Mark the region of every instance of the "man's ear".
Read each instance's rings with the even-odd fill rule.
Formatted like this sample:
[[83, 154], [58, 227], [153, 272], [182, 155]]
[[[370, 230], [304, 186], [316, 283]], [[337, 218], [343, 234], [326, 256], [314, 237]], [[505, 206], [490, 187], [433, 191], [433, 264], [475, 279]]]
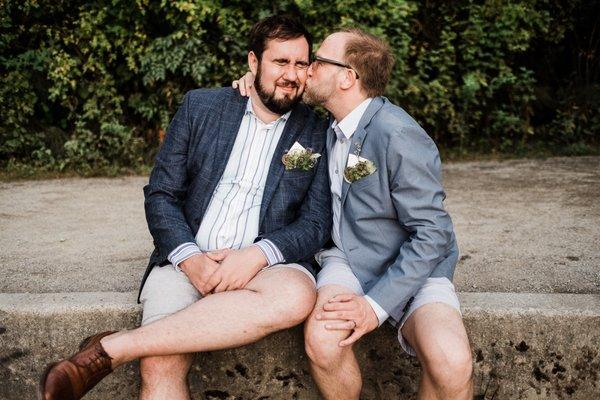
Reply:
[[354, 71], [350, 69], [346, 69], [346, 70], [340, 85], [342, 89], [347, 90], [351, 88], [355, 85], [359, 85], [359, 83], [357, 79], [356, 80], [356, 75]]
[[257, 57], [253, 51], [248, 52], [248, 65], [251, 72], [256, 76], [258, 68], [259, 61]]

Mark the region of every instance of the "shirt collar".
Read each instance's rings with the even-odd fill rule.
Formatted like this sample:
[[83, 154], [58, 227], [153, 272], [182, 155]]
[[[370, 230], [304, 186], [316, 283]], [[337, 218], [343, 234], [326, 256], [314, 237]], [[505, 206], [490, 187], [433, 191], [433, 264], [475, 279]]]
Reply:
[[350, 139], [356, 130], [361, 119], [364, 113], [372, 100], [372, 98], [367, 98], [356, 107], [345, 117], [338, 123], [338, 121], [334, 120], [331, 126], [336, 131], [336, 127], [340, 130], [347, 139]]
[[[245, 115], [251, 114], [252, 115], [258, 120], [264, 123], [255, 113], [252, 106], [252, 102], [250, 97], [248, 97], [247, 105], [246, 106]], [[291, 110], [286, 113], [282, 115], [276, 120], [272, 122], [271, 123], [271, 124], [280, 120], [283, 120], [284, 122], [288, 120], [291, 114]]]

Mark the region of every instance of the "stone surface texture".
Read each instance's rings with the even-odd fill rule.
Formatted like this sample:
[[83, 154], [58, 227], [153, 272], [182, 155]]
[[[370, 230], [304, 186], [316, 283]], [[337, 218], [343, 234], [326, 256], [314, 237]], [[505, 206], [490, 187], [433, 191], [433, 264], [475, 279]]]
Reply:
[[[480, 399], [595, 399], [600, 391], [600, 353], [600, 295], [562, 294], [461, 293], [460, 298], [474, 356], [476, 393]], [[118, 293], [95, 293], [59, 294], [0, 294], [0, 310], [2, 354], [0, 366], [0, 399], [32, 398], [39, 375], [46, 363], [71, 354], [81, 339], [102, 330], [132, 328], [140, 322], [141, 310], [135, 303], [136, 292]], [[196, 399], [318, 399], [317, 392], [309, 373], [303, 349], [301, 327], [271, 335], [255, 344], [237, 349], [198, 354], [190, 376], [191, 389]], [[396, 339], [396, 329], [387, 324], [361, 342], [357, 351], [364, 376], [363, 399], [414, 399], [419, 378], [419, 363], [402, 352]], [[117, 371], [98, 385], [86, 398], [93, 399], [134, 399], [139, 387], [137, 364], [132, 364]]]

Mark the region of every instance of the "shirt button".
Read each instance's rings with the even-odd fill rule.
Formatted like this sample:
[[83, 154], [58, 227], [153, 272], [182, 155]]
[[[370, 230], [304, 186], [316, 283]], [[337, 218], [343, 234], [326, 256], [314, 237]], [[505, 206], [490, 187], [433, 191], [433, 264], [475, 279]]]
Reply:
[[334, 172], [336, 173], [334, 174], [338, 174], [339, 172], [340, 171], [336, 169]]

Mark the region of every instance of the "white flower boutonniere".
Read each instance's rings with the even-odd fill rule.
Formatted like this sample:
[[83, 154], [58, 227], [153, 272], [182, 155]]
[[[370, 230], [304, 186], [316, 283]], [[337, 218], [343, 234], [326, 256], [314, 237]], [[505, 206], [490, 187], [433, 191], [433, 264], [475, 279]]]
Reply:
[[352, 183], [370, 175], [376, 172], [377, 168], [373, 162], [367, 159], [360, 156], [361, 146], [358, 142], [355, 146], [355, 151], [353, 154], [349, 154], [348, 159], [347, 165], [344, 171], [344, 178], [348, 183]]
[[316, 164], [317, 160], [321, 155], [318, 153], [314, 153], [312, 149], [308, 148], [305, 148], [297, 142], [295, 142], [291, 149], [285, 153], [282, 158], [282, 162], [284, 165], [286, 170], [301, 169], [299, 170], [307, 171], [311, 170]]

